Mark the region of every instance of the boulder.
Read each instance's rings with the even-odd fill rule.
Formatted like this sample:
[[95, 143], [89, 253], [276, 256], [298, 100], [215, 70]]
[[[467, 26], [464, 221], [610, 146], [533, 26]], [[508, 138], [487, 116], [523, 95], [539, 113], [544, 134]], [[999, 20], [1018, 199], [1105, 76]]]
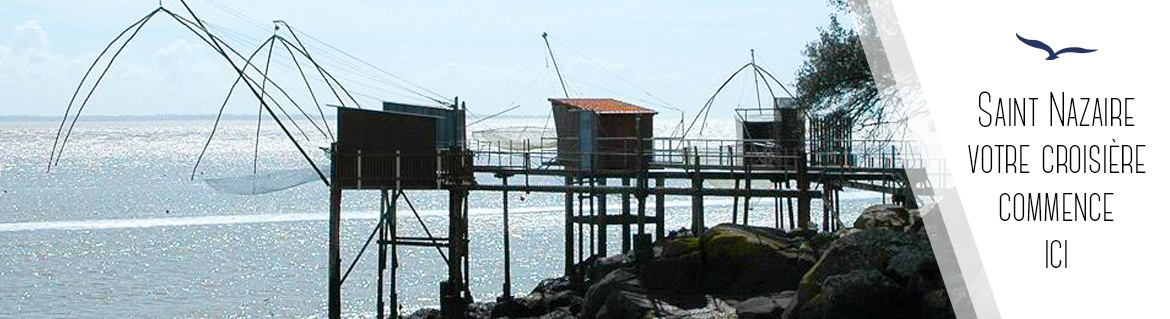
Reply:
[[496, 303], [490, 310], [490, 318], [523, 318], [539, 316], [545, 313], [545, 308], [540, 299], [536, 298], [514, 298], [512, 299], [502, 300]]
[[723, 224], [709, 229], [701, 239], [703, 261], [702, 268], [701, 291], [710, 294], [737, 296], [756, 296], [796, 289], [802, 277], [816, 262], [817, 254], [803, 237], [786, 237], [775, 231], [744, 226]]
[[874, 205], [867, 208], [858, 216], [853, 225], [854, 228], [863, 229], [886, 228], [893, 228], [902, 229], [910, 225], [911, 221], [908, 211], [900, 205], [886, 205]]
[[830, 276], [822, 283], [817, 294], [795, 308], [795, 312], [803, 319], [812, 318], [912, 318], [918, 314], [914, 299], [910, 298], [898, 283], [874, 269], [860, 269], [841, 274]]
[[678, 237], [660, 241], [654, 249], [654, 258], [646, 262], [645, 269], [641, 274], [642, 284], [649, 289], [673, 291], [679, 293], [697, 293], [700, 289], [703, 266], [703, 260], [699, 239], [694, 237]]
[[637, 275], [624, 267], [612, 272], [590, 288], [586, 295], [581, 317], [588, 318], [735, 318], [735, 309], [725, 301], [701, 294], [680, 294], [676, 292], [655, 292], [643, 287]]
[[752, 319], [781, 318], [788, 307], [790, 307], [796, 293], [795, 291], [786, 291], [784, 292], [750, 298], [736, 305], [736, 313], [739, 319]]
[[541, 319], [575, 319], [577, 318], [574, 313], [564, 309], [554, 309], [554, 310], [542, 315], [536, 318]]
[[409, 315], [404, 318], [409, 319], [442, 319], [442, 314], [439, 309], [429, 308], [422, 308], [415, 311]]
[[[813, 268], [806, 273], [800, 283], [794, 303], [784, 317], [805, 319], [822, 318], [893, 318], [916, 317], [925, 311], [954, 313], [948, 309], [939, 309], [936, 295], [933, 300], [925, 296], [945, 288], [929, 240], [924, 232], [906, 233], [899, 229], [879, 227], [872, 229], [865, 229], [840, 238], [833, 243]], [[941, 307], [949, 307], [949, 303]]]

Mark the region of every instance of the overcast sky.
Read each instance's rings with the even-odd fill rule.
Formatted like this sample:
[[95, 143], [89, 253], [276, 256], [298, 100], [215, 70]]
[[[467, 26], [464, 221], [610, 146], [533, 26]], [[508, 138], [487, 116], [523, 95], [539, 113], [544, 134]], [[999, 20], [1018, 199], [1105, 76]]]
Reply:
[[[749, 60], [749, 49], [755, 48], [758, 62], [789, 85], [802, 60], [802, 50], [834, 11], [823, 1], [641, 1], [564, 3], [557, 1], [263, 1], [189, 0], [198, 15], [212, 25], [212, 31], [239, 50], [250, 52], [272, 33], [271, 20], [283, 19], [305, 35], [316, 38], [445, 98], [460, 97], [473, 112], [482, 116], [520, 104], [510, 115], [543, 115], [548, 111], [547, 98], [563, 96], [540, 34], [547, 31], [573, 97], [611, 97], [658, 109], [665, 115], [678, 116], [664, 106], [675, 106], [693, 114], [729, 74]], [[4, 0], [0, 8], [0, 115], [62, 115], [79, 80], [102, 48], [122, 30], [158, 6], [158, 0], [68, 0], [46, 1]], [[117, 60], [85, 110], [92, 115], [215, 114], [235, 76], [229, 65], [204, 43], [170, 19], [162, 16], [152, 19]], [[423, 104], [429, 101], [397, 86], [411, 86], [352, 60], [318, 42], [303, 37], [311, 53], [349, 89], [364, 106], [372, 107], [377, 99]], [[271, 76], [303, 104], [312, 104], [287, 52], [278, 46], [272, 58]], [[728, 114], [735, 105], [756, 105], [750, 76], [729, 85], [719, 99], [719, 113]], [[238, 93], [226, 113], [254, 114], [257, 110], [255, 99]], [[321, 82], [313, 82], [322, 103], [336, 104]], [[163, 0], [164, 7], [186, 14], [178, 0]]]

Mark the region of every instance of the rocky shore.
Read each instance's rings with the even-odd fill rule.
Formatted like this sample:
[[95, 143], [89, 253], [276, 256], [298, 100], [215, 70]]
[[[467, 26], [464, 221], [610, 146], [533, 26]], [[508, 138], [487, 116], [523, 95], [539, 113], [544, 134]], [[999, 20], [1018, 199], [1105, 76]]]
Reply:
[[[527, 296], [496, 302], [474, 304], [469, 307], [468, 318], [794, 318], [805, 319], [828, 318], [954, 318], [952, 307], [920, 216], [931, 209], [906, 210], [898, 206], [878, 205], [866, 209], [852, 226], [831, 234], [802, 231], [785, 232], [776, 229], [727, 224], [715, 226], [698, 238], [684, 229], [656, 242], [652, 249], [586, 261], [580, 265], [578, 278], [553, 278], [544, 280]], [[420, 309], [407, 318], [440, 318], [438, 309]]]

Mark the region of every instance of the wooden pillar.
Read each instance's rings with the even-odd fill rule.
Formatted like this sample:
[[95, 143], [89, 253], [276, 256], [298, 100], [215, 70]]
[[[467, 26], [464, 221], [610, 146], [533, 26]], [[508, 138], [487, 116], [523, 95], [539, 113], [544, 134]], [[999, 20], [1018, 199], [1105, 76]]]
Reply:
[[[793, 205], [793, 201], [791, 197], [785, 199], [786, 202], [789, 225], [789, 229], [792, 230], [796, 229], [796, 225], [795, 210]], [[791, 182], [786, 177], [784, 184], [785, 189], [791, 189]]]
[[341, 210], [342, 190], [337, 185], [337, 179], [335, 179], [330, 189], [329, 243], [328, 246], [328, 268], [329, 272], [328, 291], [328, 314], [330, 319], [340, 319], [341, 315], [341, 288], [340, 241], [341, 221], [340, 216]]
[[397, 231], [397, 201], [401, 193], [401, 189], [396, 189], [390, 200], [387, 221], [388, 235], [387, 239], [391, 242], [390, 264], [391, 274], [391, 288], [390, 295], [391, 301], [390, 305], [391, 311], [391, 318], [397, 319], [399, 317], [398, 306], [399, 308], [397, 289], [397, 270], [399, 266], [398, 258]]
[[810, 214], [811, 208], [811, 200], [809, 191], [810, 187], [810, 182], [808, 176], [808, 165], [803, 142], [798, 148], [796, 164], [797, 173], [798, 207], [798, 227], [802, 229], [809, 229], [811, 218]]
[[745, 191], [743, 209], [743, 225], [749, 225], [749, 220], [750, 200], [751, 198], [750, 193], [752, 188], [751, 167], [751, 161], [745, 161]]
[[[738, 221], [739, 197], [737, 193], [740, 188], [740, 178], [734, 178], [734, 190], [737, 192], [733, 192], [732, 196], [733, 198], [733, 202], [732, 209], [733, 207], [731, 222], [732, 224], [736, 224]], [[734, 169], [729, 170], [733, 173]]]
[[511, 299], [511, 274], [510, 251], [510, 239], [509, 216], [508, 177], [503, 175], [502, 180], [503, 189], [502, 193], [503, 215], [503, 227], [504, 271], [504, 281], [502, 289], [502, 298]]
[[[665, 237], [665, 195], [661, 193], [657, 193], [655, 196], [656, 203], [655, 212], [657, 219], [655, 234], [655, 240]], [[660, 178], [656, 178], [656, 188], [660, 189], [664, 188], [664, 178], [658, 177]]]
[[[783, 223], [781, 211], [780, 195], [777, 195], [774, 199], [774, 217], [775, 225], [774, 223], [776, 229], [781, 229]], [[780, 190], [780, 182], [774, 182], [774, 189]]]
[[821, 199], [822, 205], [822, 222], [821, 229], [826, 232], [830, 232], [830, 218], [832, 210], [832, 202], [833, 204], [832, 195], [832, 182], [823, 185], [822, 187], [823, 195]]
[[379, 221], [377, 226], [378, 232], [378, 265], [377, 276], [376, 299], [376, 318], [381, 319], [385, 318], [384, 289], [384, 272], [386, 268], [386, 238], [387, 208], [388, 197], [387, 190], [383, 189], [380, 193], [379, 206]]
[[645, 181], [639, 177], [638, 185], [637, 204], [637, 234], [641, 235], [645, 234], [646, 201], [647, 198]]
[[[565, 265], [564, 270], [565, 276], [569, 276], [572, 274], [572, 270], [574, 263], [573, 232], [572, 223], [573, 211], [573, 193], [566, 190], [564, 201], [565, 205], [564, 228], [564, 239]], [[564, 179], [565, 186], [568, 187], [572, 185], [573, 179], [571, 175], [566, 175]]]
[[[630, 249], [630, 237], [631, 231], [628, 219], [630, 216], [630, 192], [622, 192], [621, 213], [624, 222], [621, 225], [621, 241], [622, 253], [627, 253]], [[627, 177], [622, 177], [622, 187], [630, 187], [630, 179]]]
[[[597, 237], [597, 250], [599, 255], [604, 256], [608, 256], [607, 251], [607, 225], [606, 219], [607, 213], [607, 193], [596, 194], [598, 200], [597, 203], [597, 216], [598, 220]], [[607, 178], [600, 178], [597, 182], [603, 189], [606, 185]]]
[[467, 192], [461, 185], [451, 185], [449, 191], [449, 223], [448, 227], [449, 241], [448, 276], [446, 282], [448, 286], [440, 303], [445, 318], [463, 318], [465, 314], [466, 299], [462, 297], [466, 288], [464, 280], [465, 275], [463, 271], [466, 252], [464, 213], [464, 205]]
[[694, 156], [694, 166], [692, 178], [692, 183], [691, 187], [693, 192], [692, 198], [691, 225], [692, 232], [697, 236], [701, 235], [704, 230], [703, 198], [702, 191], [703, 181], [700, 174], [700, 168], [699, 157], [696, 153]]
[[[577, 262], [585, 261], [584, 251], [585, 253], [584, 244], [585, 240], [584, 235], [584, 223], [577, 222]], [[585, 217], [584, 208], [584, 201], [585, 193], [577, 193], [575, 197], [577, 200], [577, 212], [576, 216], [581, 217]], [[583, 185], [584, 178], [576, 180], [576, 184], [584, 186]]]

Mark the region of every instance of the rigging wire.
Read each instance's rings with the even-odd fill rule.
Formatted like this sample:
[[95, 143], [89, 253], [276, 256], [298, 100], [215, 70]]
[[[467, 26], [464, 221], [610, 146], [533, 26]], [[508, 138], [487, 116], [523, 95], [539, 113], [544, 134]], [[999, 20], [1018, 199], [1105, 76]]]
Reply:
[[597, 62], [588, 56], [554, 37], [552, 41], [572, 52], [591, 64], [611, 75], [633, 88], [653, 99], [657, 100], [659, 102], [651, 104], [661, 104], [669, 109], [682, 111], [667, 101], [650, 92], [650, 91], [640, 87], [614, 71]]
[[[120, 33], [99, 53], [97, 57], [83, 76], [70, 100], [58, 129], [50, 155], [46, 172], [50, 172], [54, 163], [53, 159], [57, 154], [57, 147], [64, 125], [68, 118], [73, 105], [78, 95], [86, 80], [94, 68], [109, 49], [124, 35], [136, 26], [143, 24], [161, 10], [161, 6], [129, 26]], [[62, 145], [62, 152], [64, 148]], [[93, 85], [96, 87], [96, 83]]]
[[[259, 148], [261, 127], [263, 116], [263, 105], [258, 106], [257, 123], [256, 131], [253, 164], [253, 173], [254, 175], [258, 173], [258, 152]], [[274, 45], [270, 44], [268, 47], [267, 57], [262, 77], [265, 81], [260, 82], [261, 91], [260, 92], [262, 97], [266, 92], [269, 67], [271, 63], [271, 61]], [[279, 27], [274, 27], [273, 33], [274, 37], [279, 29]]]
[[[108, 72], [118, 56], [126, 47], [129, 43], [147, 23], [159, 10], [155, 10], [148, 14], [137, 26], [131, 34], [114, 53], [100, 75], [98, 77], [82, 102], [78, 107], [76, 115], [73, 119], [61, 143], [61, 148], [57, 155], [57, 160], [52, 165], [58, 165], [63, 152], [80, 115], [86, 105], [96, 90], [97, 86]], [[161, 6], [160, 9], [165, 10]]]
[[[185, 0], [180, 0], [187, 12], [191, 15], [193, 20], [198, 24], [198, 32], [189, 22], [185, 23], [182, 17], [168, 10], [164, 9], [172, 18], [194, 33], [206, 42], [213, 46], [217, 52], [231, 65], [234, 70], [241, 74], [245, 72], [245, 68], [240, 68], [233, 59], [229, 56], [224, 48], [225, 46], [235, 54], [240, 55], [238, 51], [225, 44], [220, 45], [222, 41], [207, 29]], [[248, 86], [250, 90], [267, 110], [269, 114], [317, 174], [324, 184], [329, 185], [330, 183], [320, 169], [300, 144], [296, 140], [283, 123], [265, 103], [262, 95], [257, 92], [250, 82], [245, 82]]]

